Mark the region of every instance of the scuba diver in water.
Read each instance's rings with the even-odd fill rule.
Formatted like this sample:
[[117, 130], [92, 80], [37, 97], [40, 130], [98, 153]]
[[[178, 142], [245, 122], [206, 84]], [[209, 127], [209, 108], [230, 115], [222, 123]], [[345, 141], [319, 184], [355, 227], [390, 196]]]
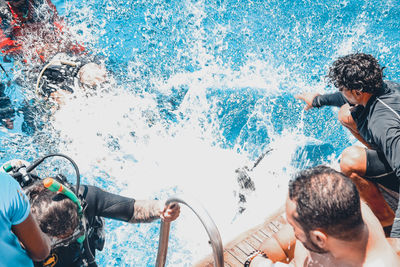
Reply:
[[20, 108], [14, 108], [9, 97], [5, 92], [6, 85], [0, 82], [0, 114], [1, 124], [8, 129], [14, 129], [14, 121], [16, 113], [23, 116], [23, 121], [21, 127], [22, 132], [29, 135], [33, 135], [36, 131], [41, 130], [47, 125], [50, 118], [56, 110], [58, 110], [73, 93], [79, 93], [80, 96], [86, 97], [95, 94], [101, 86], [104, 86], [108, 81], [106, 69], [101, 63], [97, 64], [91, 61], [87, 62], [77, 61], [77, 62], [62, 60], [54, 60], [43, 69], [36, 83], [35, 93], [37, 97], [25, 100]]
[[[52, 250], [49, 257], [41, 262], [36, 262], [35, 266], [55, 267], [60, 266], [97, 266], [95, 260], [95, 251], [103, 249], [105, 239], [103, 226], [104, 222], [103, 218], [109, 218], [134, 223], [151, 222], [160, 218], [169, 223], [179, 217], [180, 207], [176, 202], [165, 205], [159, 200], [138, 200], [113, 194], [94, 186], [80, 185], [80, 177], [78, 168], [73, 160], [63, 154], [50, 154], [30, 164], [21, 160], [13, 160], [3, 164], [3, 169], [12, 175], [22, 186], [31, 203], [31, 211], [43, 232], [52, 239]], [[75, 187], [71, 186], [63, 175], [58, 175], [53, 178], [47, 178], [43, 180], [33, 170], [46, 159], [54, 156], [60, 156], [69, 160], [75, 168], [77, 179]]]
[[319, 95], [318, 93], [303, 93], [295, 97], [306, 102], [306, 109], [319, 108], [326, 105], [340, 107], [339, 114], [339, 120], [366, 147], [352, 146], [345, 149], [342, 153], [340, 163], [341, 170], [346, 176], [350, 177], [358, 187], [362, 198], [367, 202], [384, 227], [390, 227], [393, 223], [391, 237], [400, 237], [400, 205], [398, 205], [396, 216], [381, 194], [375, 183], [379, 183], [394, 191], [399, 192], [400, 164], [400, 84], [388, 81], [383, 81], [383, 69], [372, 55], [360, 53], [355, 53], [340, 58], [335, 61], [330, 69], [328, 77], [339, 91], [332, 94]]
[[[29, 68], [14, 77], [16, 83], [28, 89], [34, 88], [35, 95], [27, 95], [27, 99], [20, 109], [15, 111], [25, 117], [22, 126], [22, 131], [30, 135], [43, 127], [48, 119], [49, 111], [57, 109], [54, 105], [62, 104], [64, 93], [72, 93], [82, 89], [92, 89], [106, 81], [106, 69], [100, 60], [96, 57], [88, 54], [84, 47], [72, 41], [72, 37], [65, 29], [63, 19], [58, 15], [55, 5], [49, 0], [0, 0], [0, 48], [6, 62], [15, 59], [26, 63], [30, 62]], [[1, 110], [2, 124], [9, 129], [13, 129], [14, 108], [7, 102], [7, 109]], [[0, 100], [9, 102], [6, 96]], [[0, 66], [7, 76], [6, 70]]]
[[66, 100], [74, 94], [80, 97], [87, 97], [96, 94], [100, 88], [104, 88], [108, 81], [107, 73], [106, 69], [102, 63], [95, 63], [91, 60], [87, 61], [75, 61], [60, 59], [54, 59], [44, 67], [40, 73], [35, 86], [35, 91], [36, 97], [31, 99], [25, 103], [19, 111], [24, 117], [24, 121], [22, 124], [22, 131], [27, 134], [32, 135], [38, 130], [42, 130], [56, 110], [62, 107]]

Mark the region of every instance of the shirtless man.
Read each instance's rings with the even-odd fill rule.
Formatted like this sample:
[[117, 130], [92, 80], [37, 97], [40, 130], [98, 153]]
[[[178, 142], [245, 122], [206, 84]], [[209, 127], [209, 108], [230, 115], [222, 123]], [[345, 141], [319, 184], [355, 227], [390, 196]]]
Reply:
[[295, 254], [293, 261], [289, 265], [282, 263], [275, 263], [260, 254], [252, 259], [249, 266], [254, 267], [281, 266], [316, 266], [320, 267], [335, 266], [364, 266], [378, 267], [391, 266], [400, 266], [400, 260], [386, 239], [382, 228], [379, 222], [367, 205], [361, 204], [359, 194], [355, 185], [344, 175], [328, 167], [319, 166], [301, 172], [289, 183], [289, 192], [286, 204], [286, 216], [289, 223], [293, 228], [296, 239]]

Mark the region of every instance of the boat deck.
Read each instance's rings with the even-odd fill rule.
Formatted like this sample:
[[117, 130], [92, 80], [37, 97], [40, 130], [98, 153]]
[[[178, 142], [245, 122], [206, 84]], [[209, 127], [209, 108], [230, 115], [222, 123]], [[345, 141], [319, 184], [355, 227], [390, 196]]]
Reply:
[[[267, 239], [271, 238], [273, 234], [277, 232], [286, 224], [286, 220], [284, 216], [284, 207], [266, 219], [265, 222], [243, 233], [239, 236], [227, 244], [224, 245], [224, 257], [225, 267], [242, 267], [248, 256], [254, 252], [254, 251], [259, 249], [260, 245]], [[208, 257], [195, 265], [195, 267], [214, 267], [214, 261], [212, 256], [208, 256]]]

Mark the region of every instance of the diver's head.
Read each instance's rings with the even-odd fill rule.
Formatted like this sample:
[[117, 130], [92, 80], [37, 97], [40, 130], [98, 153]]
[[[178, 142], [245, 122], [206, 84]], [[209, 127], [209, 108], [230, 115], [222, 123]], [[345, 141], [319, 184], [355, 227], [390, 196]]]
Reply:
[[383, 69], [372, 55], [361, 53], [354, 53], [356, 54], [351, 54], [338, 58], [332, 65], [329, 71], [328, 76], [329, 79], [340, 91], [345, 90], [353, 91], [354, 90], [365, 93], [376, 94], [380, 92], [383, 86]]
[[40, 180], [25, 189], [26, 194], [30, 200], [31, 206], [31, 212], [39, 224], [41, 230], [49, 236], [53, 240], [53, 244], [73, 236], [79, 227], [80, 221], [77, 206], [73, 201], [63, 194], [51, 191], [44, 186], [42, 181]]
[[82, 85], [83, 84], [84, 85], [92, 88], [106, 82], [107, 78], [107, 74], [106, 69], [102, 66], [98, 64], [91, 62], [92, 63], [88, 63], [81, 67], [78, 73], [78, 77]]

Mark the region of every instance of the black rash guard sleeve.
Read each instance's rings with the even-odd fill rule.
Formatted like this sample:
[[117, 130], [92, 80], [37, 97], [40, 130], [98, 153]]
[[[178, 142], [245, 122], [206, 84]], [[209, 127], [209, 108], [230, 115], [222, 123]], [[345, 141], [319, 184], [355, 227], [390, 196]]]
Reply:
[[134, 205], [135, 201], [134, 199], [125, 197], [107, 192], [97, 187], [85, 185], [83, 194], [85, 198], [87, 204], [86, 213], [89, 219], [95, 216], [99, 216], [107, 218], [119, 220], [127, 222], [132, 218], [134, 211]]
[[329, 94], [319, 95], [314, 98], [312, 104], [313, 107], [319, 108], [323, 106], [333, 106], [340, 107], [345, 104], [348, 103], [346, 99], [342, 94], [341, 92], [334, 92], [336, 93]]

